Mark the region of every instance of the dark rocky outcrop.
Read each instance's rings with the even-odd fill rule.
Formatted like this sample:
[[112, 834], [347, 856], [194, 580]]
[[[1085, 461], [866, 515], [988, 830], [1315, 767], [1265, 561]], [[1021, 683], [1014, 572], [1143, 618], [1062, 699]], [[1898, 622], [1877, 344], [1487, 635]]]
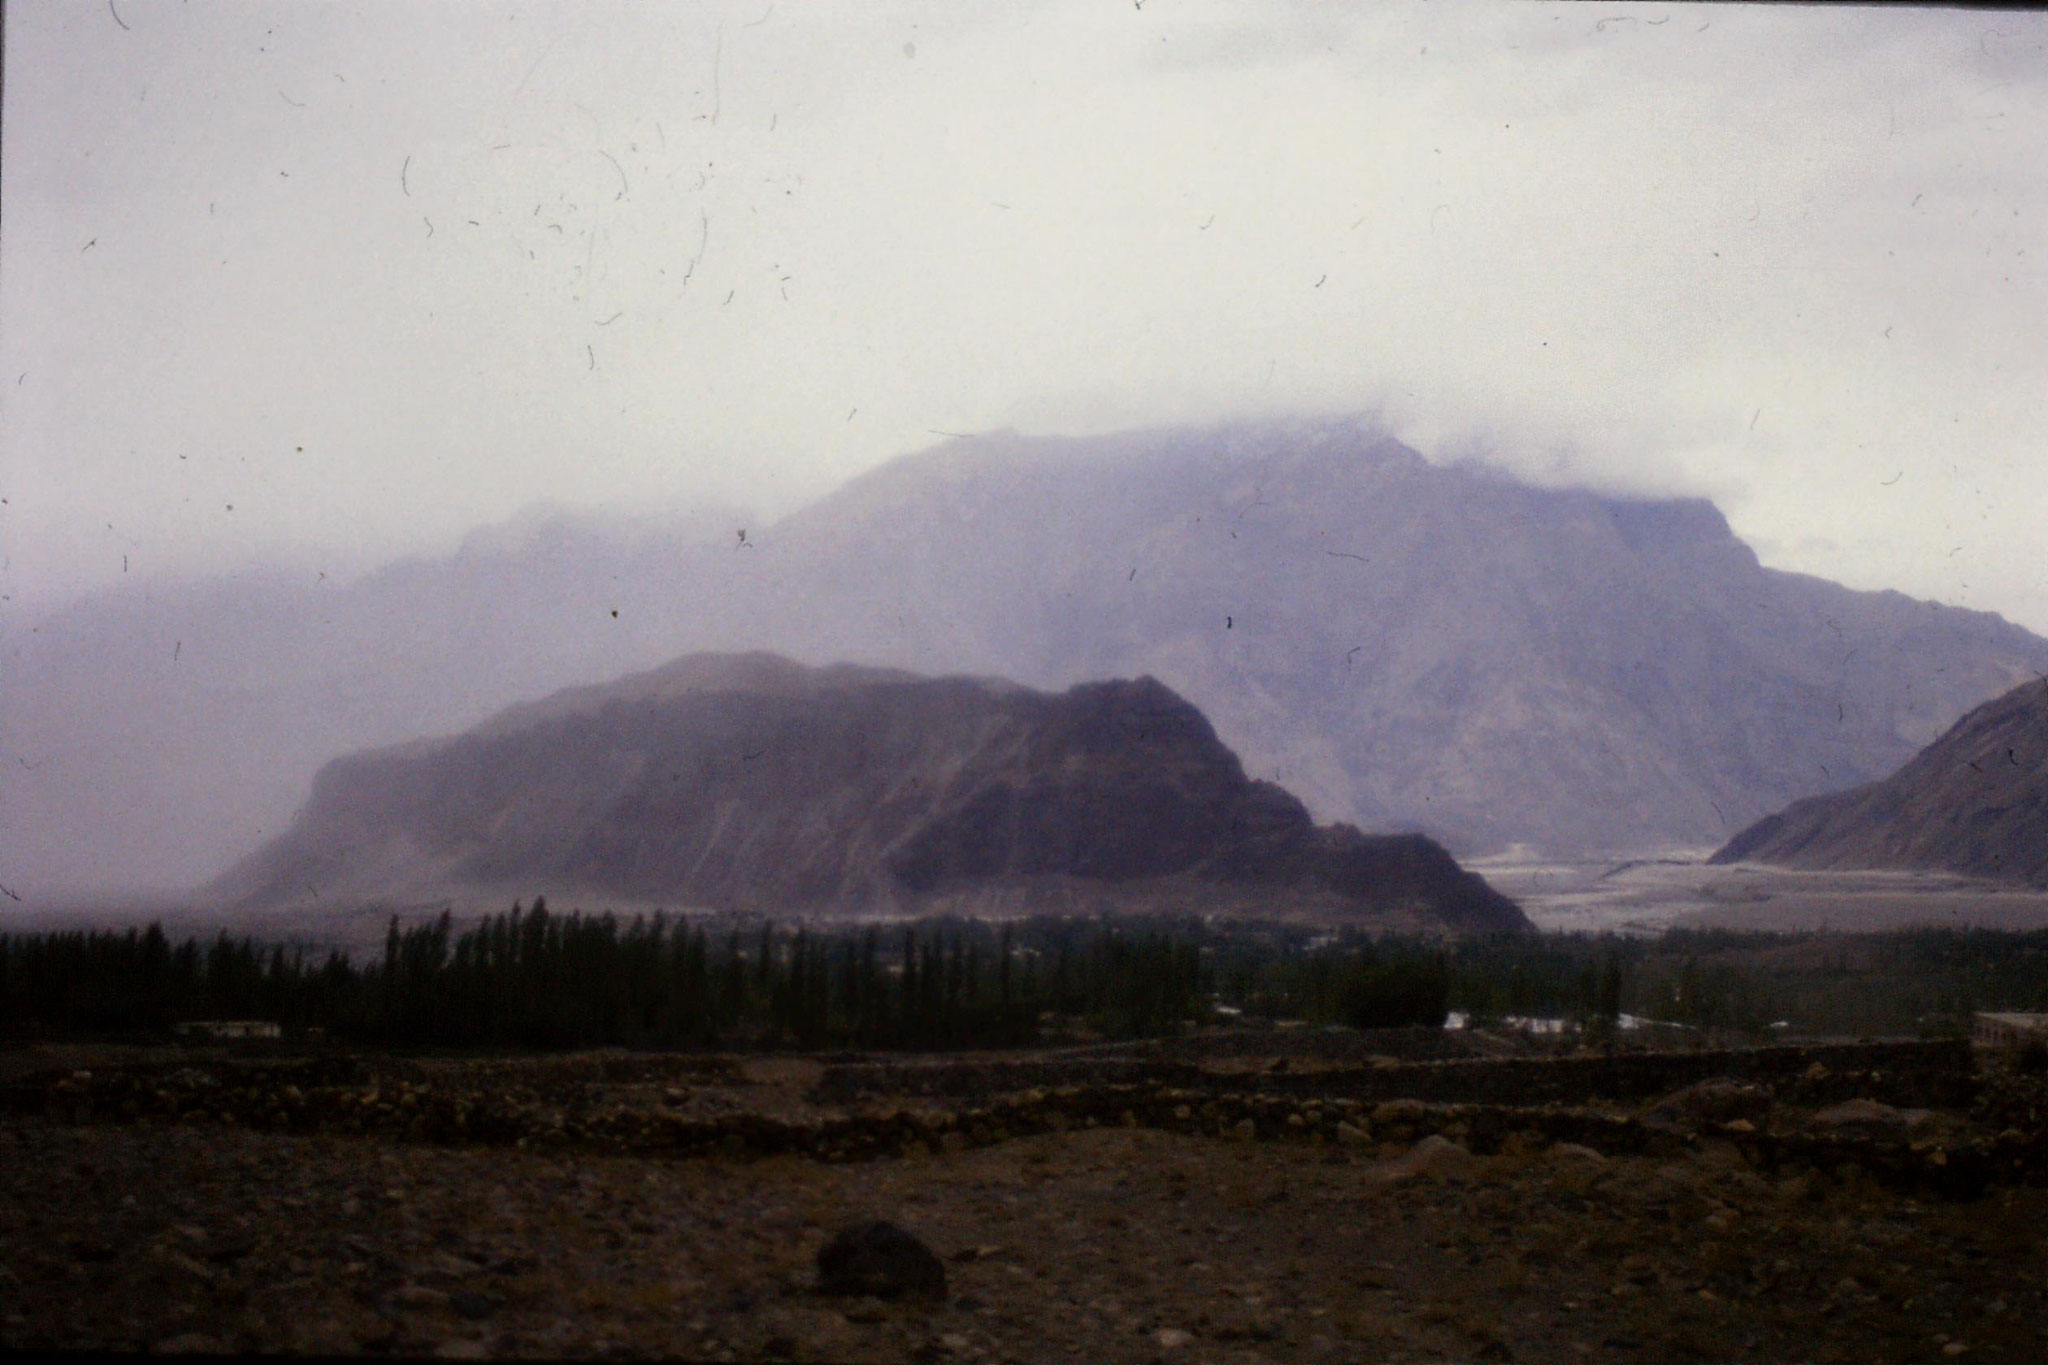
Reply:
[[933, 678], [849, 666], [811, 670], [771, 655], [694, 655], [656, 671], [514, 709], [463, 735], [348, 757], [326, 767], [296, 825], [217, 884], [215, 896], [243, 908], [466, 896], [484, 905], [526, 894], [764, 913], [1058, 910], [1173, 910], [1371, 920], [1392, 927], [1479, 930], [1526, 928], [1521, 912], [1425, 837], [1316, 826], [1301, 803], [1276, 785], [1251, 780], [1197, 709], [1152, 678], [1086, 684], [1052, 695], [993, 680]]
[[2048, 679], [2023, 685], [1975, 709], [1890, 777], [1851, 791], [1805, 799], [1746, 828], [1712, 857], [1718, 863], [1752, 861], [1816, 869], [1888, 868], [1941, 871], [2048, 886]]

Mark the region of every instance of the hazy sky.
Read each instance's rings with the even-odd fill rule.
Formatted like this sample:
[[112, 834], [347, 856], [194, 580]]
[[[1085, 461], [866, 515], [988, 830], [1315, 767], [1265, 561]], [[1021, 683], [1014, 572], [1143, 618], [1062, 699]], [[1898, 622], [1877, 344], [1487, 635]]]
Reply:
[[1545, 480], [1711, 495], [1770, 564], [1991, 610], [2048, 632], [2048, 18], [2035, 14], [1684, 5], [980, 4], [507, 5], [10, 0], [7, 27], [0, 277], [0, 531], [15, 608], [121, 578], [280, 556], [347, 569], [405, 548], [439, 548], [536, 500], [655, 507], [711, 497], [777, 513], [941, 432], [1090, 430], [1274, 411], [1379, 410], [1432, 458], [1474, 454]]

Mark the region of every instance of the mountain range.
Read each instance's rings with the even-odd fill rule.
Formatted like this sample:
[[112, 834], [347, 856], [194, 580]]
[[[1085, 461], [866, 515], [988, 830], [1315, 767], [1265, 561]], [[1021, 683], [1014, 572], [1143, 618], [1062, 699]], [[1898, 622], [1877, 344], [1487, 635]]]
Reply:
[[269, 572], [103, 593], [7, 637], [0, 700], [0, 839], [9, 887], [30, 893], [197, 885], [290, 824], [318, 767], [337, 755], [465, 729], [523, 698], [610, 680], [694, 651], [772, 650], [798, 660], [1004, 677], [1055, 690], [1093, 679], [1152, 676], [1202, 710], [1251, 774], [1296, 792], [1316, 819], [1432, 835], [1462, 853], [1526, 844], [1558, 854], [1709, 846], [1798, 797], [1856, 786], [1893, 770], [1968, 710], [2048, 665], [2048, 642], [1997, 617], [1763, 568], [1710, 503], [1535, 487], [1476, 465], [1437, 465], [1365, 422], [1297, 421], [1074, 438], [988, 434], [900, 458], [768, 526], [717, 511], [658, 524], [600, 514], [539, 514], [473, 535], [455, 554], [410, 560], [344, 584]]

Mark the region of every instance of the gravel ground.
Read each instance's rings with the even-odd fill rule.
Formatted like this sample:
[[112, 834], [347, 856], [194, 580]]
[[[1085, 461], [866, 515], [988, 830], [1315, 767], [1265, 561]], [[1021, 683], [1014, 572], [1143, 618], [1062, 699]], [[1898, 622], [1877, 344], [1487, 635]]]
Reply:
[[[795, 1158], [682, 1160], [405, 1145], [370, 1137], [273, 1135], [203, 1123], [73, 1127], [27, 1118], [0, 1127], [0, 1346], [519, 1356], [648, 1355], [710, 1359], [985, 1360], [2039, 1360], [2048, 1354], [2044, 1191], [2002, 1190], [1969, 1204], [1915, 1202], [1851, 1176], [1764, 1177], [1712, 1142], [1687, 1159], [1607, 1158], [1563, 1145], [1478, 1159], [1436, 1139], [1409, 1151], [1353, 1152], [1115, 1128], [1042, 1135], [979, 1149], [841, 1165]], [[836, 1227], [879, 1216], [912, 1231], [949, 1262], [947, 1302], [824, 1299], [814, 1292], [816, 1253]]]

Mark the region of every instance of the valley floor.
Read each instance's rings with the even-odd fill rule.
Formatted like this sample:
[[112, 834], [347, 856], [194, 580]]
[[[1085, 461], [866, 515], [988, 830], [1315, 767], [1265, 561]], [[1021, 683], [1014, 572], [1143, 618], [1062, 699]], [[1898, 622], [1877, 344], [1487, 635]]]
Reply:
[[1753, 864], [1713, 865], [1705, 861], [1710, 849], [1631, 859], [1564, 861], [1514, 855], [1467, 859], [1465, 865], [1519, 904], [1539, 929], [1552, 932], [1618, 932], [1653, 935], [1672, 928], [1711, 928], [1766, 932], [1878, 933], [1914, 927], [1973, 928], [2020, 931], [2048, 928], [2048, 891], [1940, 873], [1876, 871], [1807, 871]]

